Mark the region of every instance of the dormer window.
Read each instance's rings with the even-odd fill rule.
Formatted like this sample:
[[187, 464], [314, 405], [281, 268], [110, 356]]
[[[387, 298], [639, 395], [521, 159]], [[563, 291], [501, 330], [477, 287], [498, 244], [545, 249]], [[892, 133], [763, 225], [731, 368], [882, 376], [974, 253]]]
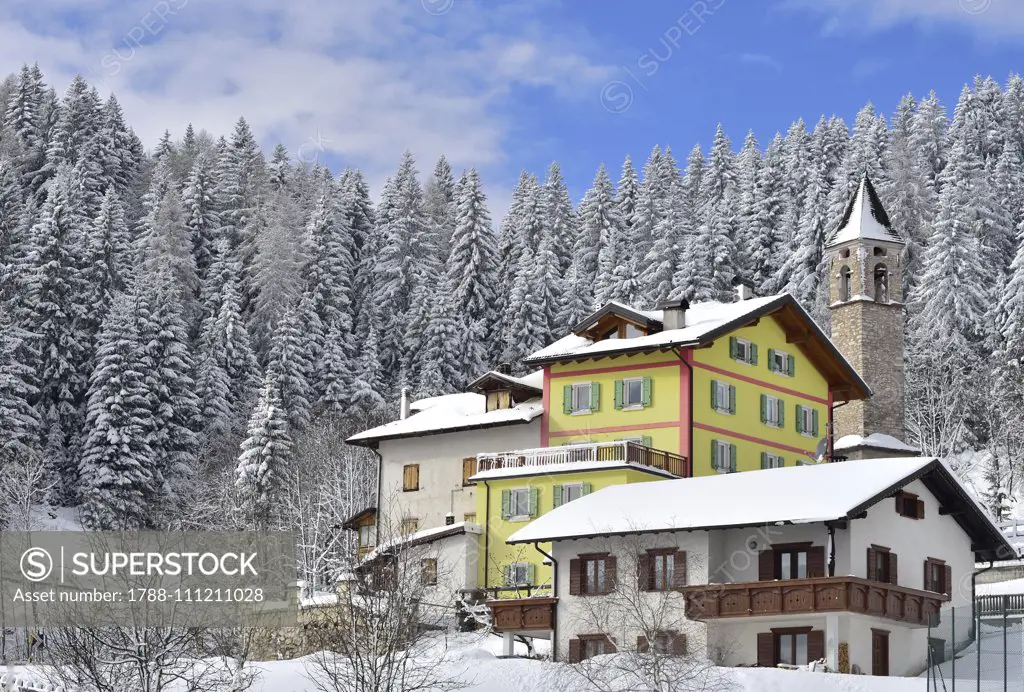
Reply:
[[617, 326], [605, 332], [602, 336], [600, 340], [615, 339], [619, 339], [619, 327]]
[[513, 403], [510, 390], [505, 389], [500, 389], [487, 392], [486, 397], [486, 412], [497, 410], [512, 408]]

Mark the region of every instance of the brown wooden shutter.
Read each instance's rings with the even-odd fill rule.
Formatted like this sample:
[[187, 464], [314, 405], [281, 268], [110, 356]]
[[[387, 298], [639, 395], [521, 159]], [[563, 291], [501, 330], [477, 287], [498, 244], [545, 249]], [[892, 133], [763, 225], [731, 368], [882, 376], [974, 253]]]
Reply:
[[760, 551], [758, 560], [759, 572], [759, 581], [770, 581], [775, 579], [775, 551], [770, 549], [768, 550]]
[[898, 562], [896, 554], [889, 552], [889, 578], [890, 576], [889, 584], [898, 585]]
[[476, 473], [477, 461], [476, 457], [467, 457], [463, 459], [463, 485], [472, 485], [476, 482], [468, 480]]
[[825, 658], [824, 645], [824, 630], [813, 630], [808, 633], [807, 645], [808, 661], [816, 661]]
[[582, 641], [577, 638], [569, 639], [568, 663], [579, 663], [582, 659]]
[[676, 633], [673, 635], [672, 646], [672, 654], [678, 656], [684, 656], [687, 652], [687, 646], [686, 635], [682, 633]]
[[639, 635], [637, 638], [637, 642], [636, 649], [638, 653], [649, 653], [649, 643], [647, 638], [643, 635]]
[[580, 595], [581, 591], [581, 579], [582, 575], [581, 568], [581, 559], [575, 558], [570, 560], [569, 575], [569, 591], [570, 595]]
[[648, 591], [652, 590], [651, 577], [652, 577], [651, 562], [651, 556], [645, 552], [637, 555], [637, 562], [638, 586], [641, 591]]
[[916, 502], [916, 519], [925, 519], [925, 508], [923, 500], [918, 499]]
[[762, 667], [775, 667], [775, 643], [774, 634], [770, 633], [757, 633], [757, 666]]
[[687, 556], [686, 551], [677, 551], [674, 556], [673, 577], [673, 581], [672, 588], [678, 590], [686, 586], [687, 582]]
[[419, 464], [409, 464], [404, 467], [403, 490], [410, 491], [418, 490], [419, 486]]
[[902, 491], [898, 491], [894, 496], [895, 500], [895, 509], [897, 514], [901, 516], [905, 516], [905, 512], [904, 495]]
[[872, 580], [876, 580], [877, 568], [877, 554], [875, 549], [869, 547], [867, 550], [867, 579]]
[[610, 556], [605, 558], [605, 568], [606, 574], [605, 593], [609, 593], [615, 590], [617, 581], [617, 561], [615, 556]]
[[807, 576], [810, 578], [818, 578], [825, 577], [825, 548], [820, 546], [808, 548]]
[[952, 569], [951, 565], [944, 565], [944, 584], [943, 593], [947, 594], [952, 596], [953, 587], [952, 582]]

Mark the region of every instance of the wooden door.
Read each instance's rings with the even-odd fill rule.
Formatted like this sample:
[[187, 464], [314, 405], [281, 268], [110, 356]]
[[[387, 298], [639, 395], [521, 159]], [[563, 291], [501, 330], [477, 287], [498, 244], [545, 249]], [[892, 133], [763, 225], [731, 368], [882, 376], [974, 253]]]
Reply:
[[878, 630], [872, 630], [872, 675], [877, 676], [889, 676], [889, 632]]

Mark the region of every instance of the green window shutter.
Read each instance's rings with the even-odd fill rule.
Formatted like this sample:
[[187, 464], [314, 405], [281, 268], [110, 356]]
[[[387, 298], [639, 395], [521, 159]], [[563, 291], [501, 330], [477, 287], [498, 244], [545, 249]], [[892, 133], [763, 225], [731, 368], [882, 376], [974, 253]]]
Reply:
[[510, 513], [511, 491], [507, 489], [501, 491], [502, 493], [501, 501], [502, 505], [502, 517], [506, 519], [510, 517]]
[[768, 454], [765, 452], [761, 452], [761, 469], [768, 469]]
[[769, 347], [768, 354], [768, 359], [769, 357], [768, 366], [770, 371], [775, 371], [775, 350]]
[[566, 414], [572, 414], [572, 385], [564, 385], [563, 390], [563, 412]]
[[737, 472], [737, 448], [735, 444], [729, 444], [730, 454], [730, 461], [729, 472]]
[[737, 354], [737, 337], [729, 337], [729, 350], [730, 358], [736, 358]]
[[527, 582], [531, 585], [535, 585], [535, 565], [531, 563], [527, 567]]
[[817, 437], [819, 433], [818, 414], [818, 410], [813, 408], [812, 413], [812, 434]]
[[641, 441], [642, 445], [649, 448], [652, 447], [652, 436], [642, 436]]
[[795, 375], [795, 356], [789, 355], [787, 358], [787, 373], [790, 377]]
[[729, 385], [729, 407], [730, 413], [735, 414], [736, 412], [736, 390], [735, 386]]
[[718, 445], [715, 440], [711, 440], [711, 465], [713, 470], [717, 470], [719, 465], [718, 454]]
[[767, 423], [768, 419], [768, 413], [767, 409], [768, 405], [767, 395], [762, 393], [760, 396], [760, 419], [762, 423]]
[[592, 491], [592, 484], [588, 482], [584, 482], [582, 485], [582, 495], [589, 495]]
[[539, 489], [535, 487], [531, 487], [529, 490], [529, 504], [528, 508], [529, 516], [532, 518], [537, 516]]
[[777, 411], [778, 425], [780, 428], [784, 428], [784, 409], [785, 411], [784, 401], [780, 399], [776, 400]]
[[778, 462], [778, 467], [781, 468], [785, 466], [785, 462], [784, 458], [780, 457], [779, 456], [777, 460]]
[[624, 384], [622, 380], [615, 380], [614, 385], [614, 408], [617, 410], [624, 408], [623, 392]]
[[712, 410], [717, 410], [717, 399], [716, 395], [718, 382], [715, 380], [711, 380], [711, 406]]
[[798, 404], [796, 406], [796, 430], [799, 434], [804, 432], [803, 425], [802, 406]]
[[652, 404], [652, 398], [653, 382], [652, 377], [646, 376], [642, 378], [642, 405], [649, 408]]
[[590, 384], [591, 403], [591, 411], [595, 411], [599, 410], [600, 400], [600, 384], [598, 383], [594, 382]]
[[750, 358], [750, 364], [754, 365], [758, 365], [758, 349], [756, 343], [751, 343], [749, 348]]
[[553, 488], [553, 507], [559, 507], [562, 503], [562, 490], [563, 490], [561, 485], [554, 485]]

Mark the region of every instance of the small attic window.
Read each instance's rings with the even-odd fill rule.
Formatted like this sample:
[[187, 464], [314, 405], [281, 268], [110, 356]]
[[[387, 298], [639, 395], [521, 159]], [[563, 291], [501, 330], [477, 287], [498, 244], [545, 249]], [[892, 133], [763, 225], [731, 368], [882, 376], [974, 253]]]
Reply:
[[615, 326], [615, 327], [608, 330], [601, 336], [601, 340], [611, 339], [615, 339], [619, 338], [619, 326]]
[[487, 392], [486, 397], [486, 412], [497, 410], [512, 408], [512, 399], [510, 391], [506, 389], [501, 389]]
[[850, 252], [849, 248], [842, 248], [839, 253], [841, 258], [849, 258], [850, 254]]
[[625, 338], [633, 338], [647, 335], [645, 334], [647, 333], [635, 325], [631, 323], [626, 323], [625, 328]]
[[877, 247], [873, 247], [873, 256], [886, 256], [887, 252], [885, 248]]

